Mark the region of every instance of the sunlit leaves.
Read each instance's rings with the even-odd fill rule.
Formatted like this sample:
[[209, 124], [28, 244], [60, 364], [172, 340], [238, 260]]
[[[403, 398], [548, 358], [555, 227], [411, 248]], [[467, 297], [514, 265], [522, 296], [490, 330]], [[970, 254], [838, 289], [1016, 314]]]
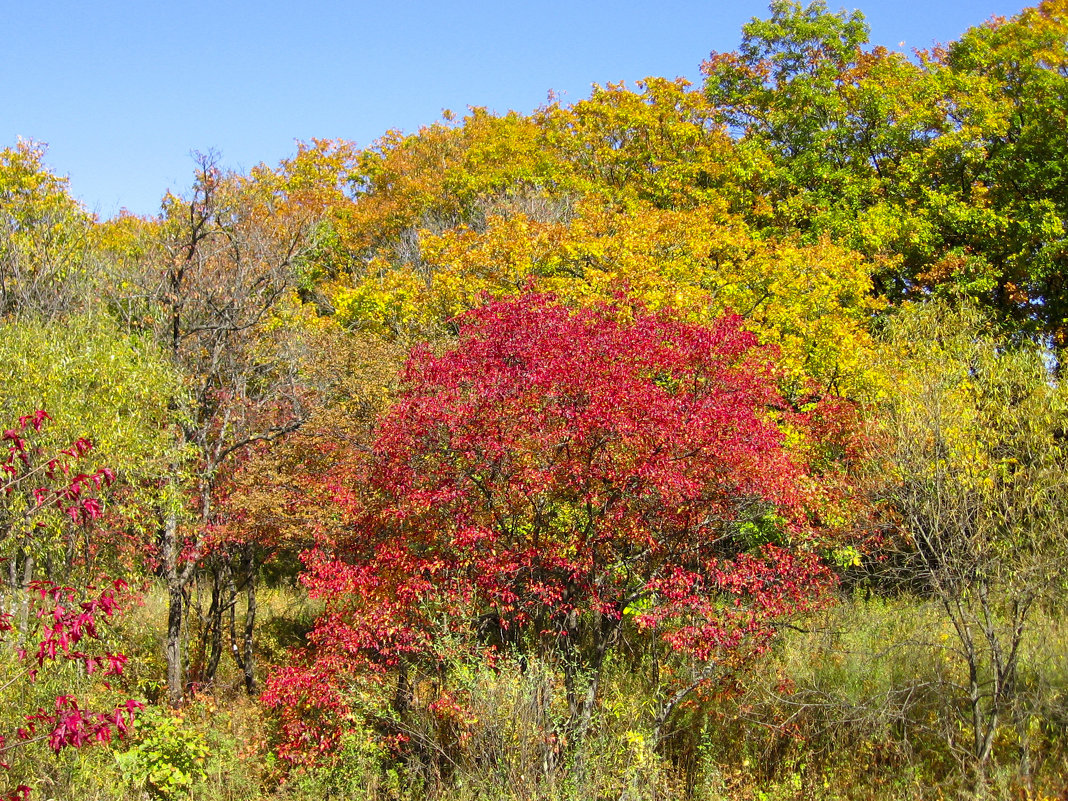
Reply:
[[[320, 711], [304, 724], [287, 715], [287, 753], [300, 754], [310, 730], [322, 736], [320, 713], [344, 719], [346, 701], [336, 687], [362, 663], [370, 671], [433, 659], [435, 625], [459, 632], [483, 617], [514, 643], [544, 641], [568, 664], [598, 671], [608, 644], [598, 639], [623, 623], [626, 609], [641, 609], [636, 623], [703, 661], [764, 644], [773, 632], [771, 621], [813, 603], [830, 579], [811, 536], [807, 466], [799, 450], [789, 451], [779, 423], [789, 420], [811, 432], [806, 416], [792, 413], [776, 389], [775, 370], [737, 316], [718, 319], [706, 326], [682, 322], [673, 312], [650, 313], [638, 302], [571, 310], [548, 295], [528, 295], [486, 305], [463, 316], [457, 345], [436, 356], [427, 349], [415, 351], [404, 373], [405, 390], [380, 423], [369, 461], [352, 452], [323, 474], [309, 498], [326, 507], [319, 513], [321, 545], [307, 555], [307, 585], [327, 606], [314, 632], [309, 664], [280, 671], [271, 682], [273, 704], [300, 702]], [[766, 524], [762, 539], [748, 533], [758, 521]]]
[[44, 163], [45, 145], [21, 140], [13, 147], [0, 150], [0, 314], [18, 313], [54, 316], [84, 306], [86, 299], [82, 295], [88, 288], [86, 283], [92, 218], [68, 193], [67, 180], [52, 173]]

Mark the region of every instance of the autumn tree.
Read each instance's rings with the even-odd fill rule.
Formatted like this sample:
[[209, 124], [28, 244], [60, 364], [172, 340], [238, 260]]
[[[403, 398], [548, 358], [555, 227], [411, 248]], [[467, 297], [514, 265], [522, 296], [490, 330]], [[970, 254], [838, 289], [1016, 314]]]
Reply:
[[[133, 235], [150, 237], [142, 249], [137, 280], [114, 303], [132, 326], [149, 326], [183, 379], [183, 392], [169, 410], [177, 435], [177, 455], [169, 470], [170, 497], [163, 505], [162, 568], [170, 596], [167, 642], [168, 696], [177, 705], [186, 690], [180, 636], [187, 619], [186, 592], [212, 542], [212, 530], [220, 521], [215, 490], [224, 470], [237, 455], [256, 442], [269, 442], [296, 428], [306, 415], [296, 371], [304, 360], [298, 335], [302, 311], [294, 289], [301, 259], [310, 246], [319, 207], [295, 202], [284, 175], [262, 167], [246, 177], [224, 173], [211, 155], [199, 159], [195, 184], [189, 197], [166, 195], [161, 218]], [[206, 620], [207, 638], [223, 624], [219, 611]], [[257, 567], [239, 555], [238, 561], [254, 571]], [[215, 581], [212, 587], [220, 593], [227, 582]]]
[[[314, 332], [311, 340], [320, 357], [308, 365], [307, 380], [316, 393], [302, 426], [283, 439], [272, 443], [260, 443], [243, 453], [220, 480], [218, 490], [221, 522], [214, 527], [210, 544], [212, 593], [208, 617], [220, 621], [199, 644], [192, 663], [206, 677], [213, 676], [227, 642], [250, 693], [257, 689], [253, 638], [259, 565], [270, 565], [275, 580], [294, 580], [300, 565], [298, 554], [314, 546], [320, 523], [317, 506], [308, 500], [308, 476], [320, 476], [369, 449], [376, 417], [394, 397], [403, 354], [394, 346], [376, 337], [350, 333], [328, 323]], [[241, 595], [245, 597], [244, 610], [239, 610]], [[238, 618], [238, 611], [246, 612], [243, 621]]]
[[89, 306], [93, 218], [69, 194], [66, 179], [54, 174], [44, 163], [46, 148], [42, 143], [20, 140], [15, 146], [0, 150], [0, 314], [56, 317]]
[[[697, 684], [709, 678], [724, 660], [763, 649], [779, 620], [815, 602], [831, 580], [821, 560], [805, 505], [810, 487], [805, 461], [787, 445], [785, 430], [806, 431], [806, 417], [785, 407], [767, 354], [734, 316], [703, 327], [626, 302], [571, 311], [548, 296], [530, 295], [485, 306], [462, 317], [459, 343], [440, 355], [417, 350], [406, 366], [402, 397], [381, 421], [369, 462], [343, 462], [323, 476], [317, 497], [329, 503], [319, 515], [322, 546], [308, 554], [306, 584], [327, 606], [311, 637], [310, 662], [277, 670], [265, 695], [282, 713], [290, 758], [308, 756], [310, 740], [329, 748], [346, 713], [346, 689], [354, 672], [397, 671], [402, 693], [409, 669], [435, 670], [433, 629], [442, 622], [457, 632], [556, 656], [563, 668], [571, 738], [581, 739], [595, 711], [601, 671], [622, 626], [656, 634], [696, 661]], [[665, 717], [679, 697], [661, 698]]]
[[[3, 713], [0, 717], [0, 771], [11, 770], [17, 754], [44, 742], [55, 753], [125, 736], [141, 703], [131, 699], [119, 701], [109, 683], [122, 675], [126, 655], [109, 649], [104, 637], [109, 618], [115, 615], [126, 582], [112, 579], [89, 564], [66, 576], [68, 585], [33, 576], [31, 559], [21, 561], [22, 576], [16, 576], [12, 556], [6, 556], [8, 580], [0, 591], [0, 646], [5, 656], [0, 674]], [[39, 533], [61, 525], [67, 529], [67, 542], [89, 541], [89, 529], [106, 526], [105, 505], [115, 474], [109, 467], [85, 471], [85, 458], [92, 450], [92, 443], [82, 438], [55, 450], [43, 446], [41, 433], [50, 423], [49, 414], [41, 410], [22, 416], [2, 433], [5, 454], [0, 462], [0, 545], [7, 546], [13, 539], [28, 553], [33, 553], [32, 540]], [[27, 800], [32, 789], [22, 782], [3, 798]], [[95, 702], [109, 704], [102, 712], [89, 708], [80, 690], [92, 688]]]
[[[778, 205], [757, 177], [772, 164], [766, 153], [741, 149], [722, 128], [722, 109], [685, 81], [649, 78], [630, 88], [619, 83], [595, 88], [589, 98], [567, 106], [556, 101], [530, 115], [493, 115], [479, 108], [408, 135], [392, 132], [350, 161], [337, 162], [312, 180], [330, 188], [332, 221], [328, 261], [346, 268], [316, 284], [343, 326], [384, 337], [405, 346], [417, 341], [450, 338], [456, 331], [451, 319], [481, 304], [485, 295], [501, 298], [529, 290], [552, 293], [569, 303], [598, 304], [623, 291], [653, 308], [674, 307], [695, 322], [709, 322], [722, 314], [741, 313], [764, 344], [778, 345], [792, 385], [802, 387], [810, 378], [832, 391], [858, 395], [868, 382], [869, 318], [880, 306], [870, 279], [880, 261], [834, 242], [826, 230], [802, 241], [793, 229], [765, 230], [768, 212]], [[339, 190], [342, 164], [348, 165], [349, 194]]]
[[865, 381], [865, 353], [871, 348], [866, 323], [881, 304], [872, 298], [868, 264], [856, 253], [824, 241], [809, 245], [764, 239], [742, 220], [714, 206], [665, 211], [637, 201], [627, 210], [604, 209], [594, 202], [578, 202], [569, 224], [539, 223], [523, 216], [491, 218], [484, 233], [461, 229], [424, 237], [421, 256], [434, 272], [422, 294], [406, 308], [429, 329], [432, 319], [458, 314], [479, 304], [482, 292], [503, 298], [526, 286], [553, 293], [573, 304], [596, 305], [624, 289], [653, 308], [674, 308], [695, 322], [708, 322], [723, 314], [740, 313], [763, 344], [778, 346], [787, 382], [799, 387], [814, 379], [824, 388], [849, 393]]
[[899, 525], [896, 553], [886, 552], [876, 566], [884, 581], [891, 578], [935, 598], [957, 638], [951, 652], [963, 667], [964, 681], [951, 687], [959, 720], [945, 720], [948, 744], [983, 776], [1001, 726], [1016, 726], [1024, 775], [1029, 755], [1028, 712], [1020, 673], [1035, 614], [1041, 608], [1057, 608], [1068, 576], [1068, 498], [1063, 445], [1066, 402], [1064, 387], [1051, 376], [1046, 354], [1031, 345], [1005, 343], [985, 316], [969, 306], [954, 310], [938, 302], [902, 310], [889, 324], [884, 358], [896, 386], [883, 405], [881, 418], [890, 442], [889, 499]]

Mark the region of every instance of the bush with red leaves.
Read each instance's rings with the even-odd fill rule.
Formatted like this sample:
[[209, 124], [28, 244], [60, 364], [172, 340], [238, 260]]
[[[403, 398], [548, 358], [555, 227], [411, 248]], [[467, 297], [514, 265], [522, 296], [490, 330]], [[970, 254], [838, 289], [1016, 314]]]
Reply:
[[[404, 394], [381, 422], [369, 458], [343, 458], [330, 474], [309, 480], [319, 508], [321, 546], [305, 554], [307, 587], [327, 605], [298, 661], [275, 672], [264, 698], [281, 712], [284, 758], [309, 761], [330, 750], [351, 717], [352, 682], [360, 675], [435, 663], [434, 632], [444, 625], [492, 644], [554, 653], [563, 670], [573, 723], [590, 719], [600, 670], [621, 626], [633, 625], [640, 636], [655, 634], [704, 665], [764, 649], [778, 622], [819, 600], [833, 579], [816, 546], [807, 495], [818, 483], [802, 455], [815, 449], [788, 448], [786, 431], [816, 432], [807, 415], [791, 408], [779, 394], [772, 351], [761, 347], [736, 316], [701, 326], [625, 303], [573, 311], [540, 294], [489, 304], [460, 318], [459, 343], [442, 354], [417, 349], [407, 362]], [[835, 406], [817, 404], [824, 427]]]
[[[16, 636], [14, 681], [36, 682], [41, 671], [62, 663], [78, 663], [86, 675], [98, 675], [106, 689], [111, 678], [121, 675], [127, 657], [91, 646], [100, 639], [104, 622], [118, 611], [117, 595], [127, 588], [124, 582], [106, 580], [79, 588], [58, 585], [48, 580], [31, 581], [27, 586], [8, 589], [24, 596], [24, 618], [16, 625], [15, 614], [0, 612], [0, 640]], [[88, 474], [76, 471], [78, 461], [93, 447], [85, 438], [51, 456], [43, 455], [32, 440], [50, 418], [42, 409], [19, 419], [18, 426], [1, 434], [8, 450], [0, 466], [4, 481], [2, 488], [8, 514], [5, 521], [7, 532], [18, 531], [31, 540], [44, 511], [55, 509], [71, 526], [88, 527], [101, 517], [103, 507], [99, 493], [109, 487], [116, 477], [108, 467]], [[39, 708], [14, 722], [4, 719], [0, 723], [13, 725], [15, 732], [0, 730], [0, 769], [7, 769], [6, 753], [42, 740], [56, 753], [68, 747], [80, 747], [126, 734], [141, 703], [131, 700], [102, 713], [83, 709], [75, 696], [64, 694], [56, 697], [52, 709]], [[30, 787], [20, 784], [3, 798], [24, 801], [30, 796]]]

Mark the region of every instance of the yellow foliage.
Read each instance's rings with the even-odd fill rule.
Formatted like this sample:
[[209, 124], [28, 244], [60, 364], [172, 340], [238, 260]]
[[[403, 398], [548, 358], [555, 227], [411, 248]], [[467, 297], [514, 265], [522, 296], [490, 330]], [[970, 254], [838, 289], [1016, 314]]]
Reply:
[[[827, 240], [770, 239], [742, 219], [761, 202], [754, 154], [737, 148], [719, 122], [716, 109], [684, 80], [647, 79], [634, 91], [622, 85], [597, 86], [590, 98], [567, 107], [555, 102], [531, 115], [496, 116], [476, 107], [464, 117], [426, 127], [411, 136], [392, 131], [368, 150], [335, 158], [326, 143], [301, 156], [314, 165], [325, 159], [328, 167], [306, 170], [331, 187], [347, 168], [349, 193], [330, 199], [335, 262], [348, 264], [320, 283], [343, 325], [406, 340], [437, 337], [457, 315], [491, 298], [529, 290], [551, 292], [570, 303], [589, 305], [626, 292], [654, 309], [670, 306], [698, 321], [731, 312], [743, 315], [765, 343], [778, 347], [789, 380], [798, 388], [813, 379], [821, 388], [856, 394], [871, 384], [868, 321], [881, 306], [872, 296], [870, 261]], [[872, 226], [890, 225], [889, 221], [871, 219]]]
[[783, 366], [793, 381], [814, 378], [823, 386], [851, 391], [864, 381], [870, 343], [865, 324], [878, 305], [871, 297], [866, 263], [855, 254], [824, 241], [812, 246], [763, 240], [718, 206], [666, 211], [643, 204], [631, 210], [612, 210], [597, 202], [580, 203], [570, 224], [536, 221], [525, 216], [491, 217], [482, 232], [462, 225], [437, 234], [421, 230], [418, 247], [421, 276], [411, 263], [394, 269], [377, 260], [368, 277], [334, 296], [339, 315], [353, 326], [364, 320], [397, 332], [414, 327], [426, 330], [484, 301], [526, 289], [551, 292], [573, 304], [597, 303], [624, 291], [654, 309], [671, 306], [700, 321], [731, 312], [743, 315], [765, 343], [779, 347]]

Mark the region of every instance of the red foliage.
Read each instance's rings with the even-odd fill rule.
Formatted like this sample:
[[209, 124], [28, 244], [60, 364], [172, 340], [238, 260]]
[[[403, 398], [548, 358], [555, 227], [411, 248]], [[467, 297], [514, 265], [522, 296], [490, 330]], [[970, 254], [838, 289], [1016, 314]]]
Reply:
[[39, 464], [37, 449], [28, 439], [31, 430], [39, 433], [45, 421], [52, 419], [42, 409], [33, 414], [19, 417], [19, 428], [4, 430], [0, 440], [7, 443], [8, 452], [0, 468], [6, 479], [3, 489], [5, 496], [25, 489], [26, 483], [32, 481], [39, 484], [30, 491], [35, 502], [27, 508], [26, 516], [31, 517], [42, 508], [53, 504], [76, 524], [86, 524], [99, 518], [102, 513], [101, 503], [94, 493], [111, 485], [116, 478], [111, 468], [102, 468], [90, 474], [78, 473], [71, 475], [74, 464], [92, 449], [92, 445], [87, 439], [81, 438]]
[[333, 503], [319, 518], [333, 521], [322, 547], [306, 555], [306, 584], [327, 606], [313, 633], [307, 663], [275, 673], [264, 699], [283, 709], [284, 756], [297, 760], [330, 746], [330, 719], [337, 725], [345, 715], [344, 684], [356, 673], [433, 655], [432, 626], [445, 619], [453, 629], [495, 626], [501, 639], [542, 638], [588, 667], [600, 664], [588, 644], [629, 617], [704, 661], [765, 643], [775, 623], [817, 599], [832, 579], [813, 546], [804, 488], [814, 485], [800, 456], [786, 448], [784, 426], [814, 431], [805, 416], [788, 409], [778, 391], [770, 353], [732, 316], [708, 328], [629, 304], [572, 311], [544, 295], [487, 305], [462, 317], [459, 344], [443, 354], [414, 351], [405, 371], [406, 392], [380, 425], [372, 457], [366, 462], [348, 461], [324, 479]]
[[[116, 594], [126, 589], [124, 580], [104, 580], [102, 590], [90, 585], [78, 589], [44, 580], [35, 581], [23, 589], [28, 594], [27, 609], [32, 611], [19, 636], [24, 645], [16, 649], [16, 658], [26, 666], [20, 675], [31, 683], [48, 663], [71, 662], [80, 664], [87, 675], [99, 673], [106, 687], [108, 677], [121, 675], [127, 657], [109, 652], [93, 654], [86, 650], [88, 641], [100, 638], [101, 621], [114, 615], [118, 608]], [[22, 509], [20, 523], [35, 532], [40, 523], [30, 526], [43, 511], [55, 506], [72, 525], [87, 527], [102, 516], [103, 505], [98, 493], [111, 485], [116, 476], [108, 467], [89, 474], [77, 472], [75, 465], [93, 446], [83, 438], [48, 459], [30, 440], [50, 418], [43, 410], [20, 418], [18, 428], [4, 431], [1, 439], [8, 443], [8, 453], [0, 468], [6, 479], [3, 489], [5, 497], [24, 492], [28, 502], [14, 507]], [[114, 732], [123, 737], [141, 703], [131, 700], [108, 712], [92, 712], [81, 708], [77, 699], [69, 694], [56, 697], [54, 710], [41, 709], [24, 716], [25, 724], [12, 736], [0, 735], [0, 769], [8, 766], [1, 760], [5, 752], [44, 739], [53, 751], [110, 740]], [[13, 615], [0, 612], [0, 641], [13, 627]], [[21, 784], [3, 798], [26, 800], [31, 790]]]

